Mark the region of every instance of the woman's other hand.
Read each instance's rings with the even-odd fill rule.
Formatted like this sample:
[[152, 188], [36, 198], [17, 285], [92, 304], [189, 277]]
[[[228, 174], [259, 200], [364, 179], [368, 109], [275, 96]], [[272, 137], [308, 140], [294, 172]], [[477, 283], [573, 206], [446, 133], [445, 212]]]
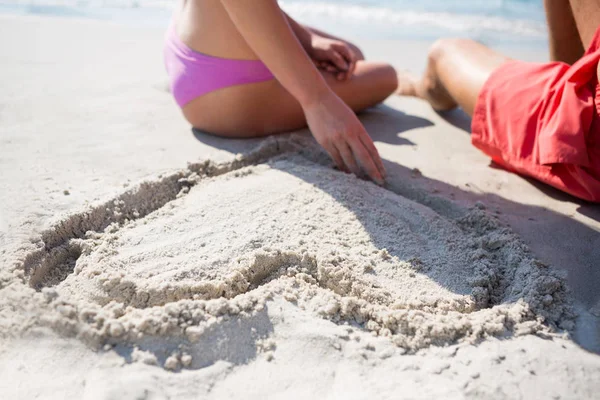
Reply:
[[383, 185], [385, 178], [385, 170], [378, 152], [371, 139], [353, 111], [332, 91], [328, 91], [316, 100], [307, 105], [302, 105], [309, 128], [317, 141], [330, 155], [341, 170], [361, 176], [363, 171], [376, 183]]
[[349, 45], [343, 41], [326, 38], [313, 33], [310, 43], [310, 46], [306, 49], [308, 54], [319, 68], [325, 70], [334, 74], [338, 80], [346, 80], [351, 76], [356, 66], [357, 56]]

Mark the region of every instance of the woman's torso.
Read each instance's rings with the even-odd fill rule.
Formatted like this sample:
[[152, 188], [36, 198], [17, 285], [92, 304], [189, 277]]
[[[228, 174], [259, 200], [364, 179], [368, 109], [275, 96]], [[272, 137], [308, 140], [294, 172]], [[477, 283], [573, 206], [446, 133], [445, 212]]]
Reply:
[[237, 30], [220, 0], [182, 0], [175, 13], [175, 19], [177, 26], [177, 32], [182, 41], [193, 50], [211, 56], [234, 59], [254, 60], [259, 59]]

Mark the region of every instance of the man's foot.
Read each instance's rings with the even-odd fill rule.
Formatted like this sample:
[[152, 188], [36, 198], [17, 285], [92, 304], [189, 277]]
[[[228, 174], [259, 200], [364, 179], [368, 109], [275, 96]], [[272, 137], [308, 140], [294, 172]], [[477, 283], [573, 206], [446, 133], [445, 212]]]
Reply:
[[417, 93], [417, 86], [419, 81], [418, 77], [414, 75], [408, 71], [397, 71], [398, 87], [395, 92], [398, 95], [402, 96], [419, 97]]
[[426, 75], [419, 83], [417, 87], [418, 98], [419, 97], [429, 102], [433, 109], [439, 112], [452, 110], [458, 106], [454, 99], [450, 95], [444, 86], [436, 79]]
[[431, 77], [425, 76], [421, 79], [407, 71], [397, 71], [398, 79], [398, 87], [395, 93], [398, 95], [405, 96], [417, 97], [429, 102], [433, 109], [437, 111], [446, 111], [456, 108], [457, 104], [452, 98], [440, 82], [434, 81]]

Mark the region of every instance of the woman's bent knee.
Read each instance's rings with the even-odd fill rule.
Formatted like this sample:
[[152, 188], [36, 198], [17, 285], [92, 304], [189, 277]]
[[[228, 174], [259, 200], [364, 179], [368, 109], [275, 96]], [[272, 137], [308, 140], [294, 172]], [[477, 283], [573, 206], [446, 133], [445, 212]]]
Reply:
[[396, 71], [391, 65], [385, 63], [367, 62], [359, 62], [354, 74], [350, 80], [343, 82], [328, 79], [332, 88], [354, 111], [359, 111], [370, 107], [380, 103], [396, 91], [398, 84], [398, 79]]
[[366, 67], [373, 71], [372, 85], [372, 89], [382, 94], [385, 98], [392, 94], [398, 88], [398, 77], [395, 68], [389, 64], [376, 62], [365, 63]]
[[399, 82], [398, 81], [398, 76], [397, 72], [394, 67], [386, 63], [382, 68], [382, 74], [384, 77], [383, 91], [384, 99], [391, 95], [397, 90]]

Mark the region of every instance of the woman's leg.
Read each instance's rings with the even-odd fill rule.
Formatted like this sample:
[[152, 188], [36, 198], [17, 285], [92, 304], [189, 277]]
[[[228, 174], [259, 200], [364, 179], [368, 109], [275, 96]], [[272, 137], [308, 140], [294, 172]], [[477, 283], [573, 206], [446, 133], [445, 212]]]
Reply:
[[582, 42], [570, 4], [570, 0], [544, 0], [549, 34], [550, 59], [553, 61], [561, 61], [571, 65], [584, 55], [584, 48]]
[[[428, 63], [424, 76], [419, 80], [413, 80], [412, 84], [403, 84], [397, 93], [401, 95], [417, 96], [426, 100], [438, 111], [449, 110], [459, 106], [470, 115], [472, 115], [480, 90], [494, 70], [509, 59], [479, 43], [466, 39], [441, 39], [434, 43], [428, 55]], [[410, 76], [400, 76], [400, 80], [409, 82]]]
[[[293, 96], [275, 80], [265, 82], [228, 87], [207, 94], [194, 100], [184, 107], [183, 112], [190, 123], [197, 128], [217, 135], [231, 137], [255, 137], [294, 130], [307, 126], [302, 108]], [[339, 81], [330, 73], [322, 72], [325, 79], [336, 94], [356, 112], [363, 110], [381, 102], [396, 90], [398, 84], [396, 70], [388, 64], [359, 61], [352, 77], [345, 81]]]

